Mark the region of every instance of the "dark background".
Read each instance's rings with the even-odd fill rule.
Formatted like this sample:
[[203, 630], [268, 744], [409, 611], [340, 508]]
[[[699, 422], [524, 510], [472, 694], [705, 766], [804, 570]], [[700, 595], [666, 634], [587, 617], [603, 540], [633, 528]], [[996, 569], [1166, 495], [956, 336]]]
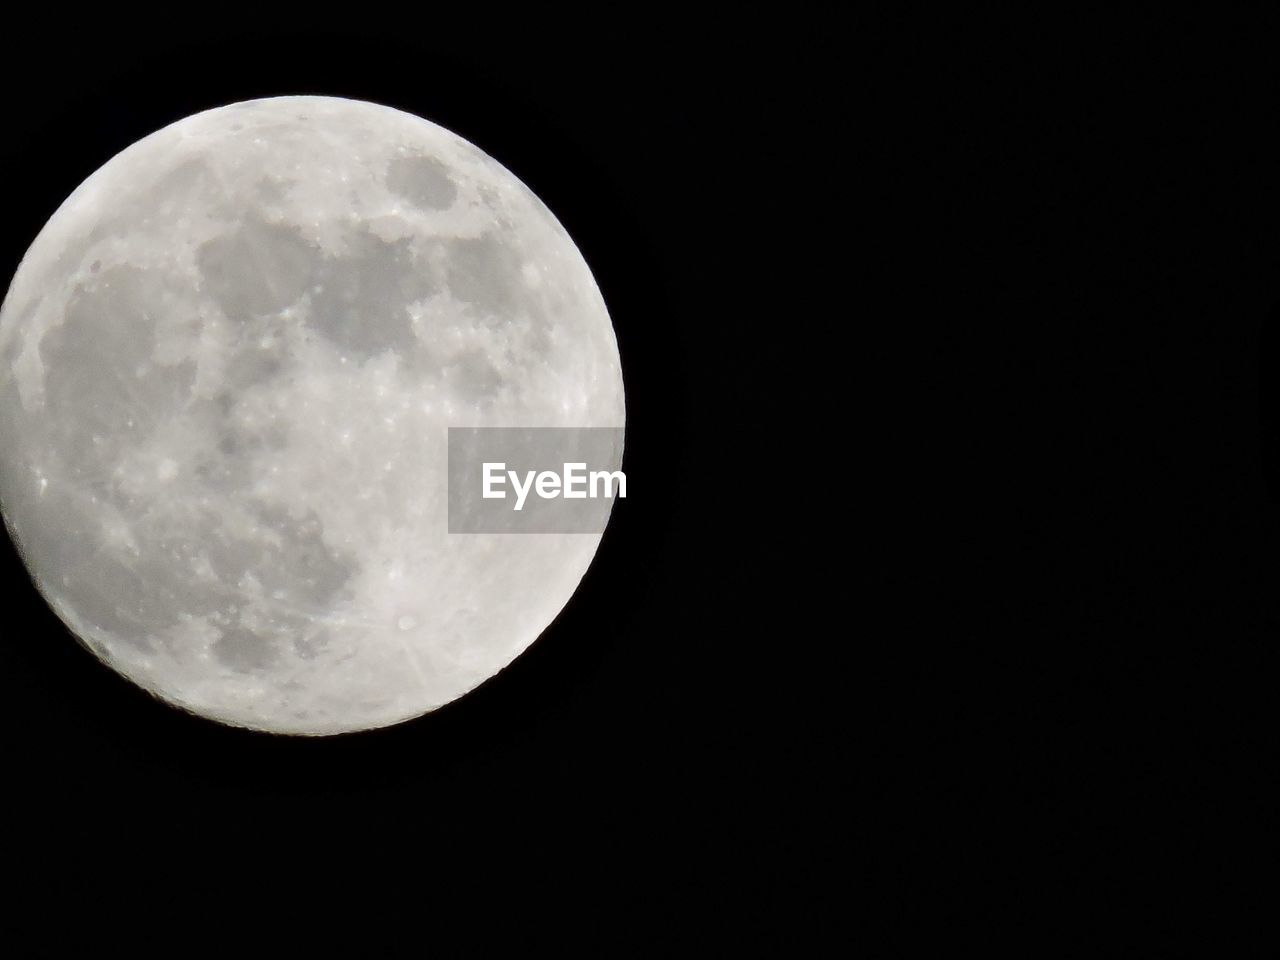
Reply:
[[1034, 955], [1053, 948], [1069, 955], [1196, 955], [1199, 933], [1218, 951], [1245, 956], [1264, 916], [1261, 882], [1275, 804], [1277, 634], [1280, 624], [1280, 88], [1273, 19], [1155, 13], [1127, 18], [1095, 9], [1054, 15], [956, 17], [897, 31], [869, 72], [878, 79], [887, 211], [875, 223], [898, 289], [873, 301], [902, 325], [894, 374], [907, 382], [895, 426], [911, 543], [905, 621], [919, 644], [918, 720], [898, 743], [916, 756], [911, 783], [928, 785], [905, 802], [903, 860], [933, 895], [927, 915], [984, 943], [1012, 936]]
[[808, 415], [793, 406], [822, 411], [837, 383], [808, 374], [842, 317], [816, 290], [829, 252], [811, 226], [833, 206], [845, 159], [817, 145], [844, 116], [842, 87], [814, 79], [814, 66], [837, 67], [830, 34], [819, 24], [722, 23], [705, 27], [657, 14], [602, 20], [449, 23], [431, 11], [385, 23], [308, 25], [224, 12], [195, 24], [101, 16], [23, 26], [0, 66], [0, 183], [5, 184], [0, 272], [10, 277], [40, 227], [75, 186], [126, 145], [182, 116], [237, 100], [281, 94], [324, 94], [372, 100], [421, 115], [469, 139], [514, 172], [553, 210], [582, 250], [608, 303], [619, 339], [627, 393], [629, 499], [619, 504], [593, 568], [561, 616], [523, 657], [480, 689], [432, 715], [382, 731], [308, 741], [238, 731], [183, 714], [149, 698], [84, 652], [38, 598], [11, 546], [0, 551], [0, 751], [5, 868], [25, 897], [82, 902], [122, 894], [153, 910], [174, 904], [230, 923], [295, 902], [323, 918], [358, 892], [409, 897], [408, 917], [432, 923], [465, 905], [527, 904], [584, 925], [614, 904], [639, 913], [631, 935], [677, 943], [687, 922], [726, 933], [785, 932], [835, 915], [846, 884], [819, 879], [841, 864], [845, 730], [814, 707], [845, 707], [809, 694], [844, 629], [816, 624], [811, 611], [827, 577], [852, 559], [838, 536], [815, 553], [804, 545], [827, 535], [799, 518], [795, 499]]

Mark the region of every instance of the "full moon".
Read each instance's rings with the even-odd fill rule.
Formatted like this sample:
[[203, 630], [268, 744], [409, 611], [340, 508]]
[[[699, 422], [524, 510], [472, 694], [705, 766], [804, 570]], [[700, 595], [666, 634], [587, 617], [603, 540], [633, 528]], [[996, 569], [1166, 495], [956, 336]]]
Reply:
[[44, 599], [86, 647], [117, 672], [170, 704], [226, 724], [279, 733], [325, 735], [385, 726], [419, 716], [456, 699], [498, 672], [535, 641], [573, 595], [597, 550], [601, 534], [450, 534], [447, 523], [447, 436], [449, 427], [623, 427], [624, 397], [616, 338], [602, 296], [578, 249], [553, 215], [512, 173], [467, 141], [419, 117], [362, 101], [287, 96], [236, 104], [190, 116], [143, 139], [107, 162], [64, 201], [27, 251], [0, 310], [0, 503], [12, 538]]

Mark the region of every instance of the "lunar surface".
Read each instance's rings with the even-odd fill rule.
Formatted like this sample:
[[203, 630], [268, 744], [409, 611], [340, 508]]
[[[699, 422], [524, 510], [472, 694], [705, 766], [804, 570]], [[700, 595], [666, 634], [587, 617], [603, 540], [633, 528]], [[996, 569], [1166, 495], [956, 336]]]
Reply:
[[468, 142], [421, 118], [360, 101], [306, 97], [244, 102], [192, 116], [143, 139], [108, 162], [69, 197], [30, 246], [0, 311], [0, 501], [9, 530], [43, 596], [83, 644], [119, 673], [173, 705], [222, 722], [272, 732], [319, 735], [379, 727], [417, 716], [454, 700], [499, 671], [538, 637], [575, 591], [597, 549], [600, 534], [452, 535], [447, 532], [447, 431], [450, 426], [622, 427], [625, 403], [616, 341], [606, 307], [584, 260], [559, 222], [515, 176]]

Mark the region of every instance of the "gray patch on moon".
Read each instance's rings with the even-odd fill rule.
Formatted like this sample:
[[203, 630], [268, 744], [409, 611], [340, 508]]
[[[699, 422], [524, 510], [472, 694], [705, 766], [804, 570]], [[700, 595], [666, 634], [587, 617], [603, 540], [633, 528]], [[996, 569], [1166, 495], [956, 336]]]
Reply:
[[184, 162], [159, 180], [143, 197], [139, 206], [146, 216], [188, 210], [215, 184], [213, 174], [207, 163], [197, 157]]
[[458, 192], [444, 165], [434, 157], [417, 156], [394, 159], [389, 163], [387, 173], [387, 187], [394, 193], [423, 208], [433, 210], [446, 210], [456, 201]]
[[285, 178], [265, 177], [257, 183], [256, 191], [258, 198], [265, 204], [277, 204], [284, 200], [295, 185], [295, 181]]
[[481, 403], [489, 401], [503, 387], [504, 379], [483, 351], [472, 349], [463, 352], [455, 356], [452, 361], [444, 365], [444, 375], [454, 395], [465, 401]]
[[274, 344], [263, 346], [260, 328], [251, 334], [242, 335], [223, 370], [223, 385], [217, 396], [218, 404], [228, 411], [236, 399], [249, 390], [267, 384], [282, 373], [285, 369], [285, 362], [280, 348]]
[[480, 237], [458, 239], [447, 242], [448, 285], [453, 295], [463, 301], [473, 304], [489, 317], [501, 320], [511, 320], [519, 293], [522, 288], [522, 258], [510, 244], [504, 242], [492, 233], [486, 233]]
[[231, 669], [243, 673], [252, 673], [265, 670], [277, 662], [280, 657], [279, 651], [259, 634], [239, 627], [223, 629], [217, 641], [212, 646], [212, 650], [219, 661]]
[[[46, 370], [44, 418], [55, 433], [72, 469], [91, 475], [106, 467], [111, 454], [103, 439], [117, 435], [144, 435], [188, 396], [196, 371], [191, 362], [168, 366], [158, 364], [154, 357], [157, 340], [156, 322], [151, 313], [154, 304], [163, 298], [165, 278], [122, 265], [99, 273], [92, 283], [81, 286], [72, 298], [62, 323], [45, 334], [38, 347]], [[109, 336], [103, 333], [103, 317], [110, 317], [116, 327]]]
[[387, 242], [366, 232], [354, 232], [348, 239], [349, 252], [342, 257], [328, 259], [317, 273], [310, 301], [310, 322], [343, 351], [366, 358], [388, 350], [413, 355], [419, 348], [407, 308], [410, 303], [428, 296], [435, 289], [426, 265], [417, 262], [407, 241]]
[[205, 285], [229, 319], [244, 320], [278, 311], [298, 301], [311, 285], [319, 260], [319, 251], [304, 240], [296, 228], [250, 219], [230, 233], [207, 241], [198, 252], [198, 266]]

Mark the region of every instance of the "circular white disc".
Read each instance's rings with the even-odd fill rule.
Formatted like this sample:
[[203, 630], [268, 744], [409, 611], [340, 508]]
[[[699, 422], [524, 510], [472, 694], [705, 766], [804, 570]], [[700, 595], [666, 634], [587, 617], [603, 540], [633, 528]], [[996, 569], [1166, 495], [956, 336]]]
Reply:
[[448, 426], [623, 426], [624, 402], [617, 346], [603, 300], [583, 259], [557, 220], [517, 178], [471, 144], [422, 118], [365, 102], [292, 96], [241, 103], [188, 117], [125, 149], [80, 186], [50, 220], [25, 257], [0, 312], [0, 502], [14, 538], [42, 594], [82, 642], [119, 673], [173, 704], [222, 722], [274, 732], [328, 734], [388, 725], [447, 704], [497, 672], [534, 641], [570, 598], [596, 552], [599, 534], [448, 534], [446, 442]]

